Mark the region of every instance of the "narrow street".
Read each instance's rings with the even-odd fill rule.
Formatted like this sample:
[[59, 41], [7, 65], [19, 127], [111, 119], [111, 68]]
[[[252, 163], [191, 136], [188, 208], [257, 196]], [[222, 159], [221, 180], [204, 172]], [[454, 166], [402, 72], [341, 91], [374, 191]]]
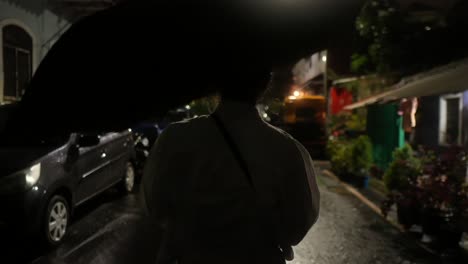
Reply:
[[[320, 176], [318, 180], [321, 191], [322, 203], [321, 211], [319, 220], [302, 243], [295, 249], [296, 259], [290, 263], [299, 264], [314, 263], [327, 264], [350, 263], [383, 263], [387, 264], [398, 263], [439, 263], [436, 258], [420, 248], [410, 239], [401, 234], [357, 199], [341, 187], [339, 183], [325, 176]], [[15, 263], [54, 264], [66, 263], [73, 264], [104, 264], [135, 263], [152, 263], [147, 261], [155, 252], [148, 234], [142, 231], [144, 226], [136, 195], [121, 197], [114, 191], [110, 190], [82, 208], [77, 213], [77, 218], [71, 228], [69, 237], [60, 247], [52, 251], [33, 251], [22, 248], [20, 252], [15, 253], [2, 246], [2, 256], [10, 255], [5, 264]]]

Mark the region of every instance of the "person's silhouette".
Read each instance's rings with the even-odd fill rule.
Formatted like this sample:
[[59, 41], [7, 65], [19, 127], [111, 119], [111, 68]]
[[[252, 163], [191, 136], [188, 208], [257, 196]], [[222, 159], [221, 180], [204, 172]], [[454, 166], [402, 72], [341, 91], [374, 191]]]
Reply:
[[[291, 247], [300, 242], [317, 219], [319, 210], [319, 194], [311, 158], [303, 146], [286, 133], [264, 122], [258, 114], [255, 104], [266, 86], [268, 74], [246, 72], [221, 90], [221, 102], [212, 117], [206, 116], [170, 125], [158, 138], [149, 157], [143, 181], [143, 196], [148, 214], [160, 233], [159, 263], [240, 263], [283, 263], [292, 257]], [[235, 87], [242, 84], [253, 84], [241, 93]]]

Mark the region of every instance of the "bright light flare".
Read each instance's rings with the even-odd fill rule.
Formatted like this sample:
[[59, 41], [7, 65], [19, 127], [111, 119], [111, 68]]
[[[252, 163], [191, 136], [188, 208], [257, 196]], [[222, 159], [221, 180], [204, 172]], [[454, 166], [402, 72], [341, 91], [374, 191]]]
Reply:
[[41, 168], [41, 164], [39, 163], [30, 168], [27, 172], [25, 176], [26, 180], [26, 184], [29, 186], [32, 186], [36, 184], [39, 179], [40, 175]]

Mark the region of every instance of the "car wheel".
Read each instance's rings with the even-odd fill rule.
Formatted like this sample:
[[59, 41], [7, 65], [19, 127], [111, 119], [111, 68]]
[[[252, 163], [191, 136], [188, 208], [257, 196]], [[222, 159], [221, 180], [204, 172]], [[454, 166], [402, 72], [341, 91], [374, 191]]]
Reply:
[[67, 233], [70, 216], [70, 212], [69, 208], [68, 203], [65, 198], [59, 195], [55, 195], [50, 200], [48, 204], [47, 209], [45, 216], [45, 224], [44, 228], [45, 234], [46, 239], [49, 245], [55, 246], [62, 242]]
[[121, 188], [122, 192], [126, 194], [131, 193], [133, 192], [135, 188], [136, 178], [135, 168], [131, 162], [127, 162], [125, 170], [125, 174], [120, 188]]

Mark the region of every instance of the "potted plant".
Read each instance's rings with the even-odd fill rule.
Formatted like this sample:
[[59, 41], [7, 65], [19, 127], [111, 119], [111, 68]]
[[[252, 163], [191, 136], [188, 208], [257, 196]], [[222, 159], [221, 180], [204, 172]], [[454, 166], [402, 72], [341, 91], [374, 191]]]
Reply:
[[418, 178], [421, 174], [421, 164], [420, 159], [417, 158], [410, 145], [407, 144], [393, 153], [393, 160], [392, 162], [386, 171], [383, 178], [385, 184], [390, 193], [389, 197], [384, 203], [382, 207], [382, 211], [385, 216], [386, 214], [393, 203], [397, 203], [397, 214], [399, 222], [406, 228], [410, 228], [413, 224], [418, 224], [420, 219], [420, 209], [419, 198], [420, 194], [417, 182]]
[[351, 156], [351, 167], [352, 173], [358, 186], [362, 188], [367, 188], [369, 180], [369, 172], [371, 167], [373, 163], [372, 150], [372, 145], [369, 137], [365, 136], [360, 136], [352, 143]]
[[425, 234], [431, 235], [437, 237], [441, 246], [452, 248], [457, 246], [461, 238], [463, 231], [463, 215], [466, 211], [468, 207], [468, 187], [465, 181], [466, 166], [467, 164], [466, 156], [463, 152], [451, 149], [439, 156], [433, 164], [431, 173], [420, 180], [420, 187], [423, 191], [422, 202], [424, 210], [423, 220], [423, 230]]
[[349, 180], [351, 173], [350, 167], [351, 169], [351, 155], [352, 157], [351, 148], [351, 144], [349, 141], [334, 139], [329, 141], [327, 148], [330, 158], [332, 169], [332, 171], [342, 179], [345, 180]]

